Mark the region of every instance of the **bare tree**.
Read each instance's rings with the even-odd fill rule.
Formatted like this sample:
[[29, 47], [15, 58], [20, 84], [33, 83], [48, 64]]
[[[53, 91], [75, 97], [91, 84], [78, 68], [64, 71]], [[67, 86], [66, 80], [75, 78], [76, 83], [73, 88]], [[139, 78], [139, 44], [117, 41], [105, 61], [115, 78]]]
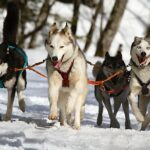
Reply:
[[98, 56], [102, 56], [102, 58], [105, 54], [110, 48], [112, 42], [115, 36], [118, 29], [123, 15], [126, 7], [126, 5], [128, 1], [129, 0], [116, 0], [112, 11], [109, 19], [106, 25], [106, 26], [103, 31], [101, 36], [100, 37], [98, 41], [97, 47], [95, 55]]
[[79, 11], [81, 0], [74, 0], [74, 7], [73, 12], [72, 23], [72, 27], [71, 28], [74, 35], [76, 34], [77, 26], [79, 15]]
[[[45, 2], [44, 2], [42, 7], [41, 8], [39, 15], [38, 15], [36, 20], [35, 23], [35, 28], [39, 27], [40, 25], [41, 27], [45, 25], [49, 14], [50, 9], [51, 8], [49, 7], [53, 5], [50, 5], [49, 6], [50, 0], [45, 0]], [[30, 42], [28, 47], [30, 48], [34, 48], [36, 46], [36, 42], [37, 36], [36, 36], [38, 32], [36, 32], [32, 34]]]
[[102, 12], [103, 8], [103, 0], [99, 0], [99, 4], [98, 2], [97, 6], [95, 10], [95, 14], [93, 15], [90, 29], [86, 37], [86, 44], [85, 42], [84, 52], [88, 52], [87, 51], [92, 41], [92, 39], [95, 27], [95, 24], [99, 13]]
[[150, 25], [149, 25], [146, 32], [146, 37], [149, 37], [150, 39]]
[[[38, 19], [35, 19], [35, 28], [31, 31], [25, 34], [24, 33], [25, 28], [25, 24], [27, 20], [26, 17], [22, 16], [21, 19], [22, 17], [21, 21], [22, 19], [21, 24], [21, 29], [22, 27], [21, 31], [22, 31], [20, 39], [19, 44], [23, 46], [24, 41], [29, 37], [32, 36], [31, 38], [30, 45], [29, 43], [30, 47], [34, 47], [35, 43], [36, 37], [37, 32], [41, 30], [44, 26], [46, 23], [49, 13], [50, 8], [52, 7], [54, 3], [56, 1], [53, 1], [53, 3], [50, 3], [50, 0], [45, 0], [42, 7], [41, 8], [40, 12], [38, 16], [35, 17]], [[27, 7], [21, 9], [23, 9], [23, 10]], [[26, 14], [24, 13], [26, 12], [22, 13], [22, 14]]]

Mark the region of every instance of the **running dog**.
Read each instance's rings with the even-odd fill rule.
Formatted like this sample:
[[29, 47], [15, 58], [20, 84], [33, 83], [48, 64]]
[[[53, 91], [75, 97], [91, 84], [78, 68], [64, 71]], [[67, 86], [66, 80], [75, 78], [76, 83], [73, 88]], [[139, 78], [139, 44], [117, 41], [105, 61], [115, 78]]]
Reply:
[[[150, 101], [150, 40], [145, 38], [135, 37], [131, 47], [131, 74], [130, 89], [130, 93], [128, 98], [131, 105], [131, 107], [135, 116], [137, 120], [137, 121], [142, 122], [142, 125], [141, 130], [145, 130], [150, 121], [150, 112], [148, 109], [148, 105]], [[139, 102], [138, 100], [139, 97]], [[139, 103], [139, 108], [138, 106]]]
[[87, 86], [87, 80], [86, 63], [85, 58], [83, 54], [76, 43], [75, 39], [72, 34], [71, 30], [68, 26], [66, 23], [66, 25], [63, 29], [59, 31], [57, 28], [56, 23], [55, 23], [51, 26], [49, 34], [45, 42], [45, 45], [48, 53], [48, 57], [46, 66], [48, 75], [49, 92], [50, 112], [49, 119], [53, 120], [57, 119], [58, 114], [58, 107], [60, 113], [59, 118], [61, 125], [65, 125], [65, 119], [69, 125], [73, 125], [74, 129], [79, 129], [80, 127], [80, 122], [83, 117], [84, 113], [84, 108], [86, 96], [88, 91]]
[[0, 45], [0, 88], [7, 88], [8, 92], [8, 101], [6, 115], [5, 113], [4, 120], [6, 121], [11, 119], [12, 112], [15, 93], [17, 91], [19, 102], [19, 106], [20, 108], [24, 113], [25, 109], [25, 105], [23, 91], [25, 89], [26, 85], [26, 71], [16, 72], [15, 73], [14, 68], [20, 68], [25, 67], [27, 62], [26, 57], [26, 55], [24, 51], [16, 45], [16, 41], [18, 25], [19, 17], [19, 12], [18, 8], [16, 4], [12, 2], [9, 2], [7, 6], [7, 15], [4, 21], [3, 34], [3, 41]]
[[[97, 125], [99, 126], [102, 124], [103, 116], [102, 117], [103, 111], [103, 105], [105, 105], [106, 109], [107, 109], [110, 120], [110, 127], [116, 128], [120, 128], [120, 125], [116, 118], [117, 113], [121, 105], [122, 104], [125, 115], [125, 128], [127, 129], [131, 129], [130, 123], [129, 112], [129, 107], [127, 97], [129, 93], [129, 80], [128, 82], [129, 73], [126, 69], [126, 67], [124, 62], [122, 59], [122, 55], [120, 51], [118, 51], [117, 55], [113, 57], [109, 55], [108, 51], [107, 53], [106, 53], [104, 62], [101, 65], [98, 73], [96, 79], [96, 81], [100, 81], [106, 79], [117, 72], [123, 69], [126, 71], [118, 76], [117, 76], [106, 82], [102, 85], [96, 85], [95, 88], [95, 96], [98, 102], [99, 106], [99, 108], [97, 120]], [[113, 98], [114, 100], [114, 113], [110, 102], [110, 98]], [[121, 48], [120, 46], [119, 49]]]

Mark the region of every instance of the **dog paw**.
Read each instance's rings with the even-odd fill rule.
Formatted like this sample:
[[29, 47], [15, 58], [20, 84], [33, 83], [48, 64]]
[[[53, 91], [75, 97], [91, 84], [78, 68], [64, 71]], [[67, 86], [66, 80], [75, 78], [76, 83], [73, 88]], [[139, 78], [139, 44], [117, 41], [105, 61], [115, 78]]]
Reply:
[[118, 121], [116, 120], [117, 121], [112, 121], [110, 125], [110, 128], [120, 128], [120, 125]]
[[57, 115], [55, 114], [50, 114], [48, 117], [49, 120], [57, 120]]
[[144, 123], [144, 117], [140, 112], [136, 117], [137, 121], [142, 123], [143, 121]]
[[75, 125], [74, 124], [73, 129], [78, 130], [80, 129], [80, 125], [78, 124], [79, 125]]
[[25, 103], [24, 99], [20, 99], [22, 100], [19, 100], [19, 107], [22, 112], [25, 112]]

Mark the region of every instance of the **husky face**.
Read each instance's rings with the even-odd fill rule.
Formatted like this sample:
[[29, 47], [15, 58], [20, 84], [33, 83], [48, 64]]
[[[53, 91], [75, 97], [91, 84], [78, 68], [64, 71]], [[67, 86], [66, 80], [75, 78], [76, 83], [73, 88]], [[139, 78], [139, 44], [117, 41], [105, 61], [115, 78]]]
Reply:
[[58, 68], [62, 62], [64, 62], [70, 58], [72, 57], [75, 47], [75, 41], [72, 35], [71, 29], [66, 25], [61, 31], [58, 31], [57, 26], [56, 28], [56, 23], [52, 25], [50, 30], [49, 35], [45, 42], [45, 45], [52, 62], [54, 66], [54, 67]]
[[135, 37], [133, 44], [132, 42], [131, 50], [131, 54], [132, 60], [137, 64], [135, 65], [142, 66], [147, 66], [145, 65], [149, 64], [150, 60], [150, 41], [148, 39], [137, 37]]
[[125, 69], [125, 64], [123, 60], [122, 59], [122, 55], [120, 51], [118, 51], [117, 55], [113, 57], [109, 55], [108, 51], [105, 56], [105, 59], [103, 63], [103, 70], [105, 74], [105, 75], [109, 76], [121, 70], [121, 69]]
[[7, 61], [6, 63], [7, 59], [6, 61], [7, 57], [6, 59], [7, 55], [7, 51], [5, 47], [4, 48], [2, 44], [0, 47], [0, 77], [1, 77], [7, 73], [8, 65]]

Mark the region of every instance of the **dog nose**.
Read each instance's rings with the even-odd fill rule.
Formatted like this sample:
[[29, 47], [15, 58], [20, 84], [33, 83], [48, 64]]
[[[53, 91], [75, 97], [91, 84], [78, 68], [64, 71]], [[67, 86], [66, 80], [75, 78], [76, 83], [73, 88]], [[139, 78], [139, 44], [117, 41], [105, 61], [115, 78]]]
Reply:
[[52, 59], [53, 62], [57, 62], [58, 61], [58, 57], [57, 56], [53, 56]]
[[145, 52], [141, 52], [141, 57], [145, 57], [146, 55], [146, 53]]

